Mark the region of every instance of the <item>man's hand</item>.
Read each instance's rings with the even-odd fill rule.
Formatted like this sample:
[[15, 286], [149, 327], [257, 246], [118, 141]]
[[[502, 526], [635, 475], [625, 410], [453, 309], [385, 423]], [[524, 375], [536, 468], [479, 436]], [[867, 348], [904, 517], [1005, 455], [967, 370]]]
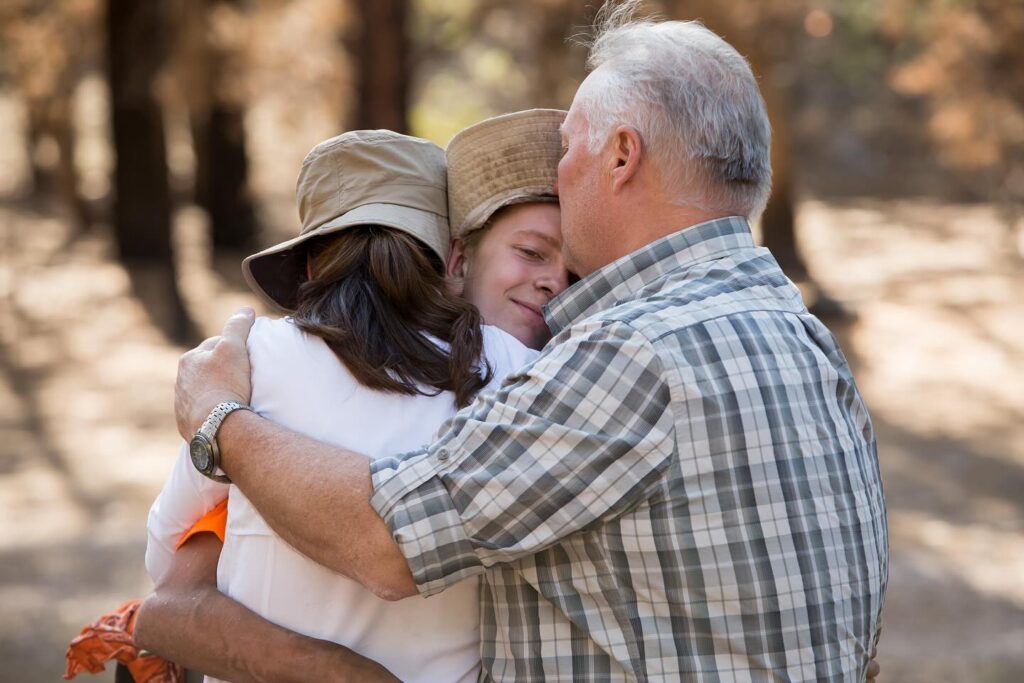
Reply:
[[217, 403], [227, 401], [236, 401], [247, 404], [251, 396], [250, 368], [246, 345], [248, 335], [254, 321], [255, 314], [251, 308], [241, 308], [228, 319], [223, 329], [222, 335], [209, 338], [194, 349], [185, 353], [179, 361], [175, 392], [175, 413], [178, 430], [184, 439], [190, 440]]

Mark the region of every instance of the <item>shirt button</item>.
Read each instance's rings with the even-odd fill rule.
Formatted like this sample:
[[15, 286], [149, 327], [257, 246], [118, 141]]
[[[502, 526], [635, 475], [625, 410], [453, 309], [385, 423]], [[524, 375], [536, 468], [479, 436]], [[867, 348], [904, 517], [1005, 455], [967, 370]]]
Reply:
[[450, 455], [448, 450], [444, 448], [437, 450], [437, 460], [443, 462], [449, 460]]

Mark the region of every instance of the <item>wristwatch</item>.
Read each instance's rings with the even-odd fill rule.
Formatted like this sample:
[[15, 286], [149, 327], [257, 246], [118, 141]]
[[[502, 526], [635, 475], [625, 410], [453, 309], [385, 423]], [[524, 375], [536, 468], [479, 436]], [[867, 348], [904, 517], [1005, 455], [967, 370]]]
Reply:
[[250, 406], [237, 402], [232, 401], [219, 403], [211, 412], [190, 441], [189, 450], [191, 459], [194, 466], [200, 473], [216, 481], [223, 483], [230, 483], [230, 479], [224, 475], [216, 473], [220, 466], [220, 453], [216, 439], [216, 434], [223, 421], [230, 413], [240, 409], [251, 410]]

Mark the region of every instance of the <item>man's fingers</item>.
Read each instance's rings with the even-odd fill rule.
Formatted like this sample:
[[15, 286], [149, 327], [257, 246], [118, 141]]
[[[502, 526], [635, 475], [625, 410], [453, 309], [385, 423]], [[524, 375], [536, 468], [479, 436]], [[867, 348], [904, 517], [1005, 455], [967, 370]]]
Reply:
[[220, 336], [214, 336], [206, 339], [194, 348], [187, 351], [179, 357], [178, 363], [179, 381], [180, 375], [184, 368], [190, 364], [195, 362], [196, 355], [202, 352], [210, 351], [214, 349], [220, 339]]
[[236, 343], [244, 347], [250, 330], [254, 322], [255, 316], [253, 309], [246, 307], [238, 310], [226, 321], [222, 335], [223, 339], [231, 343]]
[[215, 347], [220, 338], [219, 336], [214, 336], [206, 339], [200, 344], [196, 348], [195, 350], [210, 350]]

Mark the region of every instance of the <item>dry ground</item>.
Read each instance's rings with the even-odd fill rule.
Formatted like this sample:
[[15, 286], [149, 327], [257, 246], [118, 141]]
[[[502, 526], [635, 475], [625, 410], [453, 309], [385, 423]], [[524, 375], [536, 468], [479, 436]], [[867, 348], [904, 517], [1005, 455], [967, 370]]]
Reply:
[[[809, 200], [800, 205], [801, 234], [817, 277], [857, 312], [857, 320], [839, 331], [878, 428], [892, 539], [892, 566], [880, 660], [885, 681], [1024, 681], [1024, 273], [1009, 236], [990, 206], [943, 205], [934, 201], [849, 201], [838, 205]], [[0, 681], [56, 681], [61, 676], [65, 644], [83, 624], [126, 598], [143, 595], [149, 586], [142, 564], [145, 513], [170, 465], [177, 446], [171, 411], [172, 384], [179, 348], [166, 341], [133, 295], [128, 274], [113, 259], [103, 236], [74, 237], [53, 210], [10, 202], [0, 212]], [[202, 225], [194, 211], [183, 211], [177, 221], [185, 256], [186, 296], [203, 334], [212, 333], [235, 305], [252, 300], [238, 287], [234, 264], [213, 268], [203, 257]]]

